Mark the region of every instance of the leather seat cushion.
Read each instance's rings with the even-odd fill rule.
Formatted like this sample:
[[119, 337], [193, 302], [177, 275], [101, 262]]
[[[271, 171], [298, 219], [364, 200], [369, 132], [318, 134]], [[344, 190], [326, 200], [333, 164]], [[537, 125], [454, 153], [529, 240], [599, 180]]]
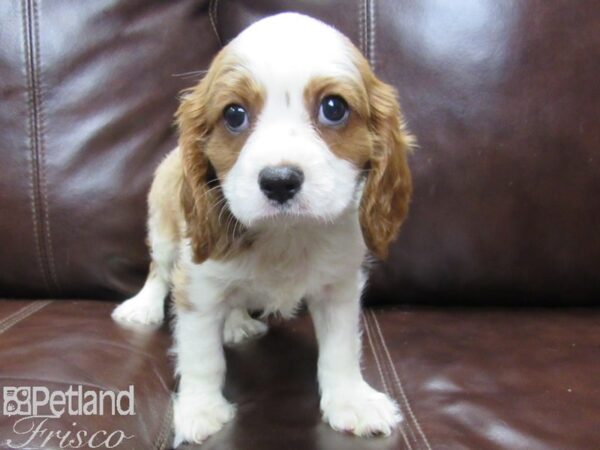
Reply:
[[[599, 311], [591, 309], [367, 309], [363, 315], [364, 371], [369, 383], [395, 397], [406, 418], [398, 431], [388, 438], [378, 438], [367, 441], [334, 432], [320, 420], [316, 375], [317, 350], [310, 320], [305, 313], [290, 322], [273, 321], [266, 337], [227, 349], [228, 372], [225, 393], [239, 407], [236, 419], [204, 444], [201, 449], [406, 449], [579, 449], [600, 448], [600, 430], [595, 426], [600, 420], [599, 359], [592, 357], [600, 350]], [[130, 330], [113, 323], [109, 315], [114, 303], [93, 301], [0, 301], [0, 356], [3, 386], [45, 385], [54, 390], [80, 384], [89, 389], [125, 389], [132, 383], [135, 388], [136, 416], [105, 416], [76, 417], [77, 424], [90, 429], [122, 429], [136, 438], [118, 448], [139, 449], [170, 448], [169, 424], [171, 420], [171, 392], [174, 388], [173, 365], [168, 353], [171, 342], [167, 326], [157, 330], [142, 328]], [[15, 438], [12, 429], [15, 417], [0, 416], [0, 437]], [[66, 417], [55, 427], [68, 429], [72, 418]]]

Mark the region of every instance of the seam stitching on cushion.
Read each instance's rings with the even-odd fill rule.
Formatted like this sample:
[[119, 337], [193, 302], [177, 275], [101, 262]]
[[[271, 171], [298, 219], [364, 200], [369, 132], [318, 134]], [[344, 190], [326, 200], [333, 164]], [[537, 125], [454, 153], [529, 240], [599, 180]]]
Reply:
[[371, 333], [368, 321], [366, 316], [363, 312], [362, 314], [366, 332], [369, 346], [373, 354], [380, 377], [382, 381], [383, 387], [386, 392], [391, 395], [391, 393], [386, 380], [383, 373], [379, 358], [375, 350]]
[[27, 318], [31, 316], [52, 302], [50, 299], [46, 301], [37, 301], [33, 302], [14, 313], [3, 320], [0, 324], [0, 335], [6, 331], [22, 321]]
[[30, 5], [29, 0], [24, 0], [22, 3], [23, 32], [25, 61], [25, 70], [27, 81], [27, 101], [28, 115], [27, 138], [30, 148], [30, 155], [31, 161], [29, 165], [30, 173], [29, 187], [30, 189], [30, 203], [33, 225], [34, 240], [35, 240], [36, 257], [45, 288], [50, 292], [50, 286], [44, 262], [42, 247], [40, 236], [40, 226], [38, 212], [37, 169], [37, 158], [35, 136], [36, 121], [34, 109], [34, 88], [33, 73], [31, 57], [30, 26], [29, 21], [30, 17]]
[[[392, 390], [394, 393], [394, 397], [398, 402], [404, 415], [405, 419], [403, 424], [408, 431], [409, 438], [420, 450], [419, 439], [409, 419], [407, 408], [404, 401], [402, 397], [398, 397], [399, 392], [398, 391], [394, 384], [394, 379], [389, 368], [389, 364], [386, 364], [387, 361], [384, 354], [384, 350], [382, 344], [376, 338], [374, 346], [380, 353], [382, 361], [383, 371], [390, 381], [390, 385], [392, 385]], [[371, 320], [368, 322], [372, 322], [372, 318]], [[374, 330], [374, 324], [373, 327]]]
[[368, 42], [369, 61], [371, 65], [373, 71], [376, 71], [375, 45], [376, 32], [375, 27], [376, 27], [375, 6], [375, 0], [367, 0], [368, 8], [368, 23], [369, 27], [368, 31]]
[[[388, 387], [388, 384], [380, 363], [379, 357], [376, 350], [374, 342], [372, 338], [371, 332], [367, 315], [361, 312], [367, 335], [369, 346], [374, 357], [376, 364], [385, 392], [391, 397], [398, 401], [398, 400]], [[413, 450], [409, 440], [404, 431], [404, 424], [408, 422], [400, 423], [399, 428], [401, 434], [409, 450]]]
[[390, 353], [380, 326], [374, 311], [370, 311], [372, 316], [381, 342], [393, 373], [397, 388], [405, 403], [410, 416], [414, 423], [427, 449], [431, 450], [431, 446], [416, 417], [413, 411], [403, 387]]
[[359, 46], [362, 53], [365, 54], [364, 33], [364, 0], [358, 0], [358, 19], [359, 41]]
[[[391, 397], [395, 399], [404, 417], [404, 419], [399, 427], [403, 438], [409, 450], [413, 450], [412, 440], [419, 448], [418, 440], [409, 420], [408, 420], [406, 408], [403, 401], [396, 394], [397, 389], [394, 389], [394, 383], [393, 378], [385, 362], [385, 357], [383, 354], [383, 348], [378, 343], [378, 339], [374, 338], [372, 340], [372, 348], [374, 353], [379, 355], [378, 359], [381, 361], [381, 376], [386, 378], [388, 380], [391, 387], [387, 392]], [[371, 324], [367, 314], [365, 318], [367, 325], [372, 330], [373, 336], [375, 332], [374, 328]], [[404, 433], [406, 429], [408, 433]]]
[[369, 54], [368, 29], [367, 6], [368, 0], [363, 0], [362, 5], [362, 12], [363, 22], [362, 26], [363, 40], [363, 52], [367, 60], [369, 60]]
[[383, 365], [390, 368], [394, 379], [396, 388], [402, 400], [409, 415], [406, 419], [411, 419], [420, 435], [420, 439], [416, 434], [410, 426], [410, 428], [413, 439], [419, 449], [422, 449], [424, 443], [427, 449], [431, 450], [428, 442], [413, 411], [394, 364], [381, 328], [379, 324], [378, 320], [374, 311], [371, 311], [372, 319], [377, 330], [382, 353], [385, 351], [387, 363]]
[[173, 416], [173, 398], [170, 394], [168, 407], [162, 424], [159, 433], [156, 438], [154, 448], [157, 450], [164, 450], [168, 443], [168, 438]]
[[39, 171], [39, 188], [43, 205], [44, 221], [42, 222], [44, 226], [46, 238], [45, 242], [46, 248], [46, 253], [50, 276], [57, 290], [61, 290], [55, 267], [50, 225], [49, 212], [48, 193], [46, 177], [45, 118], [43, 110], [42, 70], [41, 66], [39, 20], [38, 1], [32, 0], [34, 27], [33, 31], [34, 41], [34, 51], [36, 78], [37, 82], [34, 86], [37, 92], [38, 101], [36, 105], [37, 109], [38, 125], [38, 143], [39, 159], [38, 163]]
[[209, 18], [211, 26], [220, 46], [223, 47], [223, 43], [218, 30], [218, 6], [219, 0], [210, 0], [209, 7]]
[[22, 313], [22, 311], [23, 311], [32, 307], [33, 303], [28, 303], [28, 304], [20, 308], [16, 311], [12, 313], [0, 320], [0, 328], [2, 327], [5, 322], [12, 320], [12, 318]]

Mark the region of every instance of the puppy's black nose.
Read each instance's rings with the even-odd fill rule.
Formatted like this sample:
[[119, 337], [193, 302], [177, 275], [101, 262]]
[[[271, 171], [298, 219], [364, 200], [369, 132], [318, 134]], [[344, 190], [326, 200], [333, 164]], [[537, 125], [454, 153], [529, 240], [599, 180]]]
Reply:
[[282, 204], [296, 195], [299, 191], [304, 180], [303, 172], [299, 168], [291, 166], [280, 166], [276, 167], [267, 167], [261, 170], [259, 174], [259, 185], [266, 197], [277, 202]]

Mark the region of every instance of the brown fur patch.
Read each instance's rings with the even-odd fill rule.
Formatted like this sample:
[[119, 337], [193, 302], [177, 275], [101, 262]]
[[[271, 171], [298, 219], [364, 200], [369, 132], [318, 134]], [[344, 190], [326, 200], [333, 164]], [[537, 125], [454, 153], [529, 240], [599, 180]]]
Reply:
[[[225, 48], [217, 56], [211, 65], [205, 78], [184, 97], [176, 115], [180, 131], [179, 143], [182, 153], [184, 179], [181, 194], [181, 200], [187, 224], [187, 233], [191, 240], [195, 262], [199, 263], [209, 258], [223, 259], [245, 247], [239, 238], [246, 232], [229, 210], [220, 187], [221, 180], [234, 165], [241, 150], [264, 103], [265, 93], [245, 69], [243, 64]], [[245, 107], [249, 115], [250, 127], [241, 133], [234, 134], [226, 129], [222, 116], [224, 108], [230, 104], [239, 104]]]
[[407, 214], [412, 193], [412, 180], [407, 160], [407, 154], [413, 143], [413, 139], [405, 129], [395, 88], [383, 82], [376, 77], [365, 58], [355, 49], [355, 61], [360, 73], [368, 95], [369, 112], [368, 123], [373, 138], [373, 147], [369, 162], [369, 170], [360, 207], [360, 221], [365, 241], [374, 254], [383, 260], [387, 257], [389, 244], [395, 239]]
[[175, 242], [179, 242], [183, 220], [183, 216], [179, 200], [183, 179], [180, 150], [176, 149], [166, 156], [155, 172], [151, 188], [148, 197], [149, 214], [152, 225], [159, 233], [163, 237]]
[[[313, 119], [313, 123], [319, 134], [334, 154], [355, 164], [357, 168], [366, 170], [367, 177], [360, 207], [360, 222], [365, 242], [374, 255], [382, 259], [386, 258], [390, 242], [395, 239], [408, 210], [412, 189], [411, 177], [407, 162], [407, 153], [412, 143], [412, 137], [405, 131], [395, 89], [379, 80], [370, 68], [368, 63], [358, 50], [353, 47], [353, 56], [361, 77], [360, 81], [327, 77], [314, 78], [305, 89], [305, 104]], [[321, 125], [318, 120], [318, 113], [321, 100], [327, 95], [338, 95], [345, 99], [351, 111], [347, 122], [339, 127], [330, 127]]]
[[[321, 137], [327, 144], [330, 150], [337, 156], [354, 163], [356, 167], [362, 168], [368, 163], [372, 146], [372, 137], [368, 125], [368, 108], [367, 93], [363, 85], [351, 79], [342, 79], [327, 77], [318, 77], [311, 80], [305, 89], [304, 96], [304, 101], [307, 109], [311, 115], [313, 124]], [[339, 127], [333, 127], [322, 125], [318, 120], [320, 105], [323, 98], [332, 95], [339, 95], [349, 104], [350, 112], [347, 122]]]
[[193, 309], [193, 305], [189, 298], [188, 289], [188, 279], [185, 271], [177, 264], [173, 269], [171, 274], [172, 294], [173, 302], [178, 311], [190, 311]]

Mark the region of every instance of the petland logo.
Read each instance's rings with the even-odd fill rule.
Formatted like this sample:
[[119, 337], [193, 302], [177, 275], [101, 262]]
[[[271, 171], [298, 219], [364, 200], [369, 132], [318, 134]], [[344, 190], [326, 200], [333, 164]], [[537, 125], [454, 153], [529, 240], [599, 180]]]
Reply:
[[126, 416], [135, 414], [134, 387], [130, 386], [126, 391], [85, 390], [80, 386], [71, 386], [65, 391], [56, 390], [52, 391], [44, 386], [35, 386], [19, 387], [7, 386], [3, 388], [3, 415], [17, 417], [13, 425], [13, 431], [19, 438], [4, 441], [11, 448], [16, 449], [30, 447], [34, 441], [42, 448], [50, 444], [62, 448], [115, 448], [125, 441], [134, 438], [121, 430], [90, 430], [86, 427], [79, 427], [75, 420], [70, 422], [72, 429], [55, 429], [57, 420], [67, 416], [74, 419], [78, 416], [112, 415]]

